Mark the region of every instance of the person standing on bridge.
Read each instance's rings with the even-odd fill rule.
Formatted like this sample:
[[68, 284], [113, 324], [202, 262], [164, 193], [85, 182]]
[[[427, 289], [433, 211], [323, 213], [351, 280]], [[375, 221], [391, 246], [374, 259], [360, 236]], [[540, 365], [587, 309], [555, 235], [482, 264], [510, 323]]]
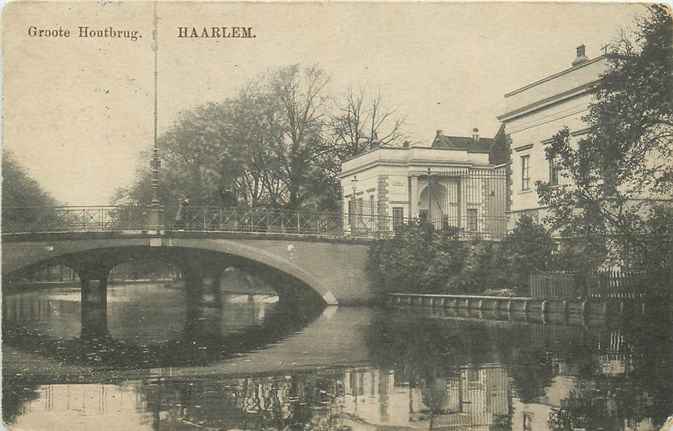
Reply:
[[175, 223], [174, 226], [175, 230], [184, 230], [186, 225], [187, 215], [188, 210], [190, 203], [189, 198], [184, 198], [179, 204], [175, 219]]

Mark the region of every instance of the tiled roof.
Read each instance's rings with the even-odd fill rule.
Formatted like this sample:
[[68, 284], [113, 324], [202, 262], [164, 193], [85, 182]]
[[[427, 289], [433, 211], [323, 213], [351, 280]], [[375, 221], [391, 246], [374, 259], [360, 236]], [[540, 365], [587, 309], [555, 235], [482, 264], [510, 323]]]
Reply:
[[475, 143], [472, 137], [461, 137], [455, 136], [437, 135], [432, 144], [432, 148], [442, 148], [458, 150], [465, 150], [469, 153], [489, 153], [492, 145], [494, 144], [494, 138], [486, 138], [480, 137], [477, 143]]

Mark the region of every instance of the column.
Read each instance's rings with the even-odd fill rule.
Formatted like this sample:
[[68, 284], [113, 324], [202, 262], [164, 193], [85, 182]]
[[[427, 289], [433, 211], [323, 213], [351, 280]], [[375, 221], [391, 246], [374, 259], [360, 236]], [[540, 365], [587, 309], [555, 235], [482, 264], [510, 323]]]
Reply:
[[463, 224], [464, 217], [466, 217], [466, 213], [467, 203], [465, 192], [466, 192], [465, 175], [458, 176], [457, 185], [457, 223], [457, 227], [462, 230], [465, 226]]
[[414, 219], [418, 217], [418, 201], [419, 197], [418, 192], [419, 188], [418, 187], [418, 176], [410, 176], [410, 187], [409, 200], [410, 198], [409, 207], [409, 218]]

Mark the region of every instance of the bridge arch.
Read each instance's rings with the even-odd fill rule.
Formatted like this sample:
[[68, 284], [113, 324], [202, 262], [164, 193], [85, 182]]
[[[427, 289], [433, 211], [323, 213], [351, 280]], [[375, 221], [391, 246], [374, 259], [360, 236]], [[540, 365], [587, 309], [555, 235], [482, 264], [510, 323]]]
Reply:
[[[140, 247], [132, 245], [119, 247], [84, 247], [78, 251], [49, 256], [48, 258], [24, 264], [7, 275], [28, 273], [42, 267], [61, 264], [73, 269], [82, 278], [82, 273], [106, 275], [116, 266], [136, 260], [152, 260], [161, 261], [178, 267], [186, 277], [200, 279], [218, 277], [229, 265], [245, 269], [253, 269], [270, 279], [279, 280], [278, 274], [272, 274], [276, 271], [299, 282], [294, 284], [297, 289], [301, 285], [314, 291], [325, 303], [330, 304], [323, 296], [327, 290], [320, 280], [303, 270], [297, 265], [262, 251], [243, 245], [232, 243], [223, 244], [211, 242], [204, 244], [202, 239], [199, 247], [189, 244], [175, 245], [169, 248]], [[278, 289], [279, 296], [287, 295], [287, 290]], [[279, 283], [270, 283], [272, 287], [277, 288]]]
[[15, 274], [29, 267], [45, 262], [63, 263], [73, 265], [73, 259], [86, 257], [88, 261], [113, 266], [127, 260], [125, 254], [164, 256], [178, 266], [183, 266], [174, 260], [181, 252], [190, 251], [208, 253], [259, 268], [264, 268], [270, 273], [281, 273], [318, 294], [323, 302], [328, 305], [366, 303], [370, 298], [365, 269], [368, 245], [361, 243], [274, 237], [255, 235], [220, 235], [189, 233], [177, 236], [124, 235], [117, 233], [79, 233], [75, 234], [44, 234], [12, 239], [3, 238], [2, 272], [5, 277]]

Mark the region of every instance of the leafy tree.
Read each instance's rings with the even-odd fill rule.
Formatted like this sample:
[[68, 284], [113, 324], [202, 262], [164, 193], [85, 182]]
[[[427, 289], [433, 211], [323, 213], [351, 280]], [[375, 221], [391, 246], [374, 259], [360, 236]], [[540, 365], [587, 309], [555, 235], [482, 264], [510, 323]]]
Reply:
[[[232, 148], [228, 146], [231, 120], [233, 119], [234, 105], [229, 101], [224, 103], [204, 105], [191, 111], [183, 112], [177, 122], [164, 134], [160, 137], [158, 142], [162, 165], [160, 172], [160, 200], [169, 211], [174, 209], [181, 198], [188, 196], [193, 202], [203, 205], [215, 205], [220, 204], [226, 191], [226, 185], [232, 182], [230, 171], [221, 169], [221, 161], [230, 158]], [[136, 182], [128, 188], [118, 190], [112, 200], [117, 204], [148, 204], [152, 198], [151, 186], [150, 153], [142, 153], [143, 166], [136, 175]]]
[[21, 207], [41, 207], [58, 205], [56, 201], [48, 192], [46, 192], [15, 159], [14, 155], [6, 150], [2, 150], [2, 204], [3, 208]]
[[511, 233], [506, 236], [501, 243], [496, 266], [503, 269], [507, 284], [516, 288], [519, 294], [527, 295], [529, 286], [529, 275], [536, 271], [542, 271], [551, 269], [552, 262], [555, 245], [553, 240], [543, 225], [537, 223], [529, 216], [521, 216]]
[[661, 206], [653, 209], [646, 220], [642, 251], [636, 259], [640, 261], [640, 265], [644, 270], [646, 278], [643, 282], [647, 287], [652, 296], [659, 298], [666, 297], [670, 299], [673, 294], [670, 283], [673, 278], [673, 208]]
[[3, 149], [2, 156], [2, 223], [3, 231], [21, 230], [30, 229], [29, 226], [38, 225], [48, 218], [52, 223], [55, 218], [53, 209], [49, 208], [58, 205], [57, 201], [47, 192], [29, 174], [15, 159], [12, 153]]
[[[559, 187], [546, 183], [537, 184], [541, 204], [549, 208], [548, 222], [566, 236], [583, 239], [589, 252], [600, 258], [603, 252], [616, 251], [616, 257], [623, 258], [627, 243], [639, 245], [645, 217], [653, 205], [663, 200], [670, 201], [673, 197], [673, 165], [670, 160], [673, 155], [673, 22], [670, 9], [662, 5], [648, 5], [648, 15], [638, 21], [638, 30], [632, 37], [624, 36], [611, 45], [607, 57], [608, 69], [601, 77], [595, 90], [595, 99], [584, 118], [589, 132], [576, 142], [570, 139], [570, 133], [567, 127], [556, 134], [546, 151], [547, 159], [556, 161], [561, 171], [562, 183]], [[596, 244], [610, 244], [603, 250]]]

